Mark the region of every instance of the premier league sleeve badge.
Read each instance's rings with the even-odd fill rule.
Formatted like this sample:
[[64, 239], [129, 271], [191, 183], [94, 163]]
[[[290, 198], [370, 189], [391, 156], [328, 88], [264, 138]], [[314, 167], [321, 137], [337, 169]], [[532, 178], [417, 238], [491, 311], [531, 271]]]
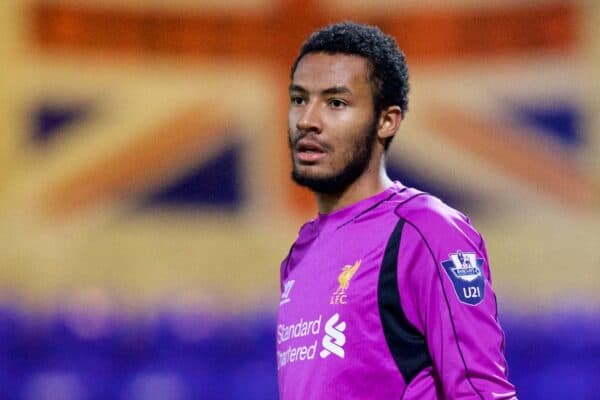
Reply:
[[481, 258], [477, 258], [475, 253], [463, 252], [457, 249], [457, 252], [449, 255], [449, 259], [441, 263], [452, 283], [459, 300], [463, 303], [471, 305], [477, 305], [481, 303], [484, 297], [485, 283], [481, 268], [484, 260]]

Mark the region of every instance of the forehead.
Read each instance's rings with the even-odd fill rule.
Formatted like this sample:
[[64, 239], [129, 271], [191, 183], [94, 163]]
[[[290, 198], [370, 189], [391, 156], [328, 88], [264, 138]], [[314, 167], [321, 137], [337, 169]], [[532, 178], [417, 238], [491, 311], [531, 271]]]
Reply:
[[369, 73], [368, 62], [366, 58], [354, 55], [318, 53], [309, 53], [302, 58], [298, 64], [293, 76], [293, 83], [301, 86], [310, 91], [315, 90], [321, 90], [334, 87], [345, 86], [351, 89], [370, 89], [368, 77]]

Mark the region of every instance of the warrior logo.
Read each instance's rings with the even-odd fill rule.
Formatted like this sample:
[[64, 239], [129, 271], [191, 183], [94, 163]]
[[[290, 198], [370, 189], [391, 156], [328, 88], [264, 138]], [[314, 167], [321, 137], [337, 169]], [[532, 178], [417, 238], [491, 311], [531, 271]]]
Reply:
[[285, 282], [282, 294], [281, 293], [280, 304], [281, 305], [285, 304], [291, 301], [289, 297], [292, 288], [295, 282], [295, 280], [290, 280], [286, 282]]
[[343, 332], [346, 330], [346, 324], [343, 320], [338, 324], [340, 316], [337, 312], [325, 323], [325, 335], [322, 340], [323, 349], [320, 353], [321, 358], [326, 358], [332, 353], [343, 359], [345, 355], [343, 347], [346, 341], [346, 338]]
[[452, 282], [459, 300], [465, 304], [476, 305], [482, 302], [484, 295], [485, 284], [483, 275], [481, 269], [483, 262], [483, 258], [477, 258], [475, 253], [467, 253], [457, 250], [457, 252], [449, 255], [449, 259], [441, 263]]
[[347, 298], [345, 291], [349, 288], [350, 281], [360, 266], [361, 264], [361, 260], [357, 260], [353, 265], [345, 265], [342, 270], [338, 277], [339, 286], [337, 290], [333, 293], [330, 300], [330, 304], [346, 304]]

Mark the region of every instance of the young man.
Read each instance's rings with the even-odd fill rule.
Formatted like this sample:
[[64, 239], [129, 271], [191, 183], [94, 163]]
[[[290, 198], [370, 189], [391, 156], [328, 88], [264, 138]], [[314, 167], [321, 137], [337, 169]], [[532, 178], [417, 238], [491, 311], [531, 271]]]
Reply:
[[507, 381], [507, 368], [503, 353], [503, 334], [497, 320], [497, 306], [490, 282], [490, 271], [483, 239], [465, 216], [432, 196], [390, 180], [385, 171], [385, 153], [407, 111], [408, 76], [404, 57], [393, 39], [374, 27], [341, 22], [312, 34], [304, 44], [292, 69], [288, 126], [293, 165], [293, 180], [315, 192], [319, 210], [318, 217], [304, 225], [281, 267], [281, 294], [277, 331], [277, 360], [281, 399], [515, 399], [515, 388]]

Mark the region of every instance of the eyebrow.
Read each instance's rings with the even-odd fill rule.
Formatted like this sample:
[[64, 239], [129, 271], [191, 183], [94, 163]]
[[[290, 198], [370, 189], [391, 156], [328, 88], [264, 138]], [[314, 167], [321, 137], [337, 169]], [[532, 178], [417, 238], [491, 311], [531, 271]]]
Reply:
[[[352, 91], [348, 87], [344, 86], [336, 86], [325, 89], [321, 91], [321, 95], [347, 94], [352, 94]], [[290, 84], [289, 89], [290, 92], [308, 93], [308, 90], [301, 86], [296, 84]]]

